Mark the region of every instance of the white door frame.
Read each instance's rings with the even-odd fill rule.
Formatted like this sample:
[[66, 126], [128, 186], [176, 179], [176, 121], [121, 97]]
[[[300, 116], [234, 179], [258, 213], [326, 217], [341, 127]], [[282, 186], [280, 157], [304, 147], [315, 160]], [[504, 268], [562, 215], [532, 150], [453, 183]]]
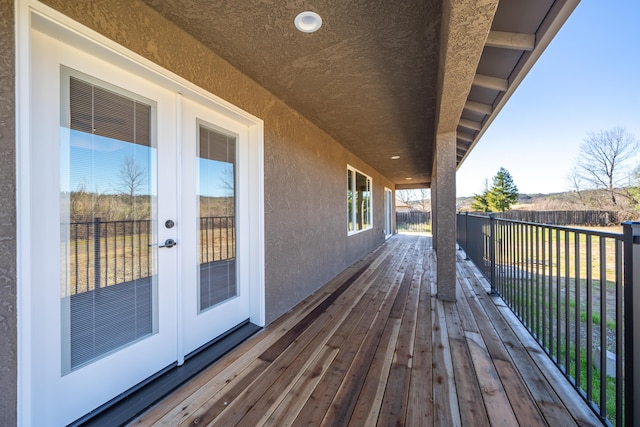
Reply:
[[386, 187], [384, 187], [383, 196], [384, 209], [385, 233], [385, 239], [387, 239], [393, 235], [393, 191]]
[[247, 232], [251, 239], [249, 255], [249, 265], [246, 272], [251, 283], [250, 321], [259, 326], [265, 325], [264, 265], [264, 138], [263, 121], [180, 77], [45, 5], [35, 0], [16, 1], [16, 123], [17, 179], [17, 254], [18, 276], [17, 302], [18, 314], [18, 425], [29, 426], [42, 421], [35, 416], [32, 401], [35, 377], [32, 371], [33, 351], [32, 341], [34, 334], [32, 320], [33, 311], [31, 304], [34, 295], [31, 287], [32, 271], [38, 264], [33, 254], [31, 221], [32, 217], [31, 197], [33, 197], [30, 158], [32, 149], [30, 124], [31, 102], [31, 49], [33, 32], [38, 31], [92, 54], [178, 94], [188, 94], [190, 98], [211, 109], [246, 125], [249, 129], [249, 142], [252, 154], [248, 160], [248, 187], [251, 195], [245, 207], [251, 216], [250, 228]]

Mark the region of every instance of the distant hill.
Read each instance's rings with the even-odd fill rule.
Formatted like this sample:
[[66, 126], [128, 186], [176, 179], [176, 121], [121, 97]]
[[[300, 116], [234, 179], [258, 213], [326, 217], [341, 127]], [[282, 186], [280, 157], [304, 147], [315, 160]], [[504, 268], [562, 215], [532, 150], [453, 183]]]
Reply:
[[[559, 210], [581, 210], [594, 209], [611, 210], [605, 195], [600, 191], [585, 191], [580, 194], [571, 191], [546, 194], [537, 193], [529, 194], [520, 194], [517, 202], [512, 208], [512, 210], [534, 210], [538, 211]], [[457, 199], [457, 209], [465, 211], [469, 210], [473, 201], [473, 197], [461, 197]]]
[[[617, 206], [612, 204], [609, 193], [602, 190], [587, 190], [579, 192], [571, 191], [545, 194], [539, 193], [520, 194], [517, 202], [510, 210], [525, 211], [573, 211], [598, 210], [614, 212], [620, 221], [629, 220], [637, 220], [640, 216], [640, 205], [634, 205], [626, 195], [627, 191], [619, 188], [617, 197]], [[469, 211], [474, 197], [460, 197], [456, 199], [456, 206], [458, 211]], [[415, 210], [431, 211], [430, 199], [426, 199], [422, 201], [409, 201], [408, 204]]]

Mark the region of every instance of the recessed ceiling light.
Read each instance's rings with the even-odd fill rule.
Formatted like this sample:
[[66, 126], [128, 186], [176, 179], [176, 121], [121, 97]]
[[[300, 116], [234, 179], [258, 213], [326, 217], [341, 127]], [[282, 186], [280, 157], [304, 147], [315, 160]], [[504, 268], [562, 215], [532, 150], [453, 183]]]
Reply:
[[400, 158], [400, 156], [396, 155], [391, 157], [392, 160], [396, 160]]
[[408, 180], [412, 180], [412, 178], [410, 177], [408, 177], [404, 179]]
[[300, 13], [295, 17], [294, 22], [295, 25], [298, 30], [305, 33], [311, 33], [319, 30], [322, 25], [322, 19], [317, 13], [310, 11], [305, 11]]

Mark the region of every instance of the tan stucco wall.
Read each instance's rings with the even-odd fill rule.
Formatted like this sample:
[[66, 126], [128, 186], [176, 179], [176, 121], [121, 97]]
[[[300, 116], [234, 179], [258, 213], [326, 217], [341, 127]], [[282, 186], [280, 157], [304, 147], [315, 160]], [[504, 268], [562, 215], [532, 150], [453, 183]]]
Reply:
[[0, 0], [0, 362], [0, 426], [16, 425], [17, 379], [17, 348], [16, 271], [16, 223], [15, 132], [15, 96], [14, 83], [15, 79], [14, 46], [14, 0]]
[[[383, 187], [395, 188], [390, 183], [346, 150], [341, 145], [267, 91], [144, 4], [129, 0], [98, 0], [75, 2], [64, 0], [42, 0], [46, 4], [233, 104], [264, 120], [265, 138], [265, 162], [266, 320], [271, 322], [333, 277], [348, 265], [359, 259], [384, 241], [384, 220]], [[372, 177], [374, 186], [374, 229], [347, 238], [346, 169], [348, 163]]]

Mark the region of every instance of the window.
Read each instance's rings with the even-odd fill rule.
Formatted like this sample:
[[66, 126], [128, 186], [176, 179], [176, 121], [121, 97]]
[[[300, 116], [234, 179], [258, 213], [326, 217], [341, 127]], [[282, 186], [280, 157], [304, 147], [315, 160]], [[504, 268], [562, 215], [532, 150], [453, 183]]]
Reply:
[[347, 221], [348, 227], [348, 233], [351, 234], [372, 228], [372, 216], [371, 197], [372, 181], [370, 177], [363, 174], [352, 167], [348, 166], [347, 177], [347, 193], [348, 215]]

